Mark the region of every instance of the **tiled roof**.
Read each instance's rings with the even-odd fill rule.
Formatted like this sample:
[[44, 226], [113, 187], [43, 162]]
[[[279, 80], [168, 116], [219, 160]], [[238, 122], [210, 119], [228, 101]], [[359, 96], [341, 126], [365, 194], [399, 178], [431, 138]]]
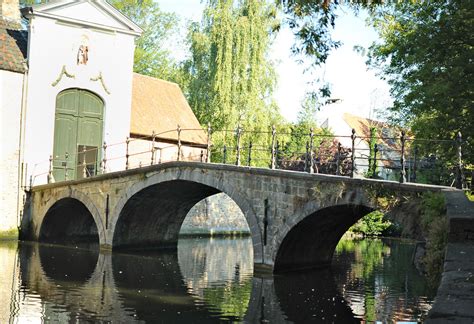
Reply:
[[20, 25], [5, 20], [0, 17], [0, 70], [4, 70], [21, 73], [25, 72], [24, 61], [26, 57], [27, 47], [27, 32], [21, 29]]
[[373, 120], [345, 113], [343, 118], [348, 125], [356, 131], [356, 136], [363, 138], [365, 142], [370, 142], [370, 128], [376, 128], [376, 141], [380, 152], [385, 160], [381, 162], [386, 166], [393, 166], [393, 164], [397, 164], [400, 156], [401, 145], [400, 140], [401, 128], [387, 123]]
[[178, 85], [174, 83], [135, 73], [134, 72], [133, 77], [132, 100], [131, 125], [130, 133], [136, 135], [141, 135], [150, 136], [154, 130], [158, 138], [167, 140], [177, 141], [177, 131], [166, 132], [177, 129], [177, 124], [183, 130], [181, 134], [181, 141], [196, 144], [206, 144], [207, 140], [206, 132], [203, 130]]

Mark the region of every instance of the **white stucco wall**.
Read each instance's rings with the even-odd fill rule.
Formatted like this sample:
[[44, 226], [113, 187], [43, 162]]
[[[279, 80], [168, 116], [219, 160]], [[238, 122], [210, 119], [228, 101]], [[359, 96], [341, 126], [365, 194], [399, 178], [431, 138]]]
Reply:
[[[126, 33], [107, 31], [57, 21], [49, 18], [35, 16], [30, 19], [28, 62], [29, 66], [29, 85], [27, 97], [27, 109], [25, 153], [25, 159], [29, 167], [29, 174], [44, 174], [35, 179], [34, 185], [45, 183], [49, 164], [48, 160], [53, 151], [56, 96], [62, 91], [71, 88], [77, 88], [89, 90], [103, 99], [105, 105], [104, 128], [103, 138], [108, 144], [124, 142], [130, 131], [131, 92], [134, 44], [134, 36]], [[85, 42], [89, 45], [89, 60], [87, 65], [77, 65], [77, 55], [79, 46]], [[75, 16], [87, 21], [90, 17], [90, 7], [75, 6], [73, 11]], [[108, 154], [117, 155], [125, 155], [125, 145], [110, 146]], [[122, 167], [118, 162], [110, 161], [108, 168], [112, 171]], [[106, 25], [110, 22], [106, 19], [102, 22], [94, 20], [95, 24]], [[103, 82], [90, 80], [102, 75]], [[61, 74], [63, 67], [72, 77]]]
[[0, 196], [0, 232], [16, 229], [17, 225], [17, 203], [19, 183], [18, 172], [20, 124], [20, 118], [23, 78], [23, 74], [0, 70], [0, 107], [1, 111], [0, 118]]

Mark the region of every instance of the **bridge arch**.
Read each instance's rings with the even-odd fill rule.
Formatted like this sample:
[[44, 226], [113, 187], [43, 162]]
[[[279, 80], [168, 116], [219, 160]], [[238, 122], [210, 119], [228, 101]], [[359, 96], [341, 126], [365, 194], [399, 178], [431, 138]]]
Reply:
[[98, 209], [89, 197], [80, 191], [65, 189], [56, 194], [54, 199], [50, 199], [44, 206], [39, 223], [37, 236], [39, 241], [64, 243], [80, 241], [92, 242], [102, 244], [105, 240], [105, 235], [103, 223]]
[[288, 221], [277, 234], [275, 246], [272, 257], [274, 261], [274, 272], [282, 272], [300, 269], [325, 267], [330, 265], [335, 248], [341, 238], [346, 231], [362, 217], [375, 210], [375, 208], [366, 202], [352, 203], [348, 201], [343, 201], [330, 205], [320, 205], [314, 201], [308, 203]]
[[[253, 210], [250, 199], [240, 192], [231, 184], [224, 179], [210, 176], [205, 172], [191, 172], [192, 169], [178, 171], [171, 169], [153, 175], [132, 185], [121, 197], [115, 206], [111, 214], [109, 232], [112, 248], [131, 247], [135, 245], [143, 247], [150, 243], [163, 246], [176, 244], [181, 225], [190, 209], [197, 203], [203, 199], [221, 192], [227, 194], [239, 207], [243, 213], [250, 229], [254, 250], [254, 262], [261, 262], [263, 253], [261, 233], [255, 211]], [[140, 214], [148, 213], [149, 227], [135, 227]], [[144, 232], [148, 229], [150, 236], [154, 228], [154, 237], [145, 237]], [[151, 212], [152, 206], [160, 206]]]

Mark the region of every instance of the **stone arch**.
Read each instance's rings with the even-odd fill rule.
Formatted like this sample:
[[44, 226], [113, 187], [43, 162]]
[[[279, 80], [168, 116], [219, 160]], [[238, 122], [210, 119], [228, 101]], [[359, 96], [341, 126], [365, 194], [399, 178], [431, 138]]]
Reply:
[[[318, 202], [314, 201], [308, 203], [296, 213], [276, 235], [276, 241], [272, 255], [272, 260], [274, 260], [274, 272], [283, 272], [293, 270], [309, 268], [321, 268], [330, 265], [335, 248], [340, 239], [345, 232], [362, 217], [374, 210], [374, 207], [367, 203], [359, 203], [357, 204], [345, 201], [331, 205], [319, 205]], [[318, 233], [317, 237], [312, 233]]]
[[[64, 203], [68, 201], [74, 206], [81, 208], [80, 212], [88, 213], [92, 218], [92, 222], [95, 227], [98, 238], [98, 244], [105, 244], [105, 230], [103, 222], [98, 209], [89, 197], [80, 191], [68, 189], [60, 190], [60, 192], [55, 195], [55, 199], [50, 199], [45, 205], [40, 213], [39, 224], [37, 231], [36, 236], [40, 241], [43, 229], [44, 231], [45, 222], [54, 210], [53, 209], [58, 206], [58, 204]], [[68, 217], [68, 219], [74, 219], [74, 217]]]
[[[194, 190], [205, 190], [198, 198], [197, 195], [195, 203], [201, 200], [216, 193], [222, 192], [228, 195], [239, 207], [242, 211], [245, 217], [250, 229], [254, 250], [254, 262], [260, 263], [263, 258], [262, 243], [261, 233], [256, 215], [249, 201], [249, 198], [242, 195], [230, 184], [219, 177], [198, 170], [175, 168], [171, 168], [155, 174], [143, 180], [136, 183], [128, 189], [121, 197], [113, 209], [111, 215], [108, 236], [110, 239], [109, 243], [114, 247], [115, 234], [117, 236], [117, 224], [126, 206], [137, 194], [142, 193], [154, 186], [164, 186], [171, 185], [180, 181], [185, 185], [194, 186]], [[177, 235], [182, 222], [185, 216], [185, 214], [174, 233]], [[190, 206], [188, 210], [193, 206]]]

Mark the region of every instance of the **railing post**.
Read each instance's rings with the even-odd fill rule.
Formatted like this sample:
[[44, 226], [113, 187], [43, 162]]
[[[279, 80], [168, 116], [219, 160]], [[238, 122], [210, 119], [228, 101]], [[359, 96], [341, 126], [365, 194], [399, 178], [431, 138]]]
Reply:
[[151, 154], [151, 165], [154, 165], [155, 161], [155, 144], [156, 134], [154, 130], [152, 133]]
[[129, 168], [129, 147], [130, 139], [127, 135], [126, 142], [126, 165], [125, 167], [127, 171]]
[[461, 132], [458, 132], [457, 137], [457, 168], [456, 187], [458, 189], [462, 189], [463, 187], [463, 179], [462, 160], [462, 136]]
[[340, 142], [338, 142], [337, 152], [336, 161], [336, 175], [340, 175], [340, 159], [342, 148], [342, 146]]
[[310, 136], [309, 155], [309, 168], [308, 172], [310, 173], [314, 173], [314, 163], [313, 158], [314, 140], [314, 132], [312, 127], [310, 130]]
[[64, 178], [66, 182], [68, 179], [68, 161], [69, 155], [67, 151], [65, 154], [65, 162], [64, 167], [65, 176]]
[[275, 169], [275, 160], [276, 156], [275, 151], [276, 131], [276, 129], [275, 125], [272, 125], [272, 135], [271, 152], [271, 169]]
[[203, 150], [201, 150], [200, 157], [200, 162], [203, 163], [204, 161], [204, 154]]
[[415, 144], [413, 158], [414, 159], [413, 164], [413, 170], [411, 180], [411, 182], [416, 183], [416, 179], [417, 163], [418, 148]]
[[248, 166], [251, 166], [252, 154], [252, 149], [253, 145], [251, 140], [248, 147]]
[[354, 178], [355, 164], [355, 145], [356, 133], [355, 129], [352, 129], [351, 139], [352, 143], [352, 145], [351, 150], [352, 148], [351, 157], [351, 172], [350, 177], [353, 178]]
[[104, 153], [102, 162], [102, 173], [106, 173], [106, 163], [107, 161], [106, 157], [106, 153], [107, 145], [105, 141], [104, 141], [103, 145], [103, 149]]
[[306, 152], [304, 162], [304, 172], [308, 172], [309, 166], [309, 150], [310, 152], [309, 145], [309, 141], [307, 141], [306, 144]]
[[223, 164], [226, 164], [227, 158], [227, 147], [228, 146], [224, 145], [223, 150]]
[[237, 138], [236, 159], [236, 163], [234, 163], [238, 166], [240, 166], [240, 153], [241, 149], [240, 147], [241, 135], [241, 131], [240, 124], [237, 129], [237, 133], [236, 134]]
[[275, 169], [279, 168], [278, 167], [278, 160], [280, 149], [280, 144], [278, 140], [276, 141], [275, 156]]
[[181, 159], [181, 129], [179, 124], [177, 127], [178, 144], [178, 148], [177, 161], [180, 161]]
[[87, 177], [87, 173], [86, 156], [86, 147], [87, 146], [83, 145], [82, 154], [82, 158], [83, 174], [83, 178], [85, 178]]
[[400, 160], [401, 164], [400, 181], [398, 182], [403, 183], [407, 182], [406, 181], [406, 177], [405, 162], [406, 164], [405, 157], [405, 146], [406, 140], [405, 135], [405, 131], [403, 131], [402, 130], [400, 139], [401, 141], [401, 155]]
[[30, 175], [29, 182], [29, 188], [31, 191], [31, 189], [33, 185], [33, 175]]
[[207, 150], [206, 159], [206, 163], [210, 163], [211, 161], [211, 133], [212, 131], [211, 124], [209, 121], [207, 131], [208, 138], [207, 139]]
[[48, 183], [52, 183], [53, 181], [53, 155], [50, 155], [49, 160], [49, 164], [48, 177], [47, 181]]
[[376, 178], [377, 161], [378, 145], [379, 144], [375, 144], [374, 147], [373, 165], [373, 169], [372, 178]]

